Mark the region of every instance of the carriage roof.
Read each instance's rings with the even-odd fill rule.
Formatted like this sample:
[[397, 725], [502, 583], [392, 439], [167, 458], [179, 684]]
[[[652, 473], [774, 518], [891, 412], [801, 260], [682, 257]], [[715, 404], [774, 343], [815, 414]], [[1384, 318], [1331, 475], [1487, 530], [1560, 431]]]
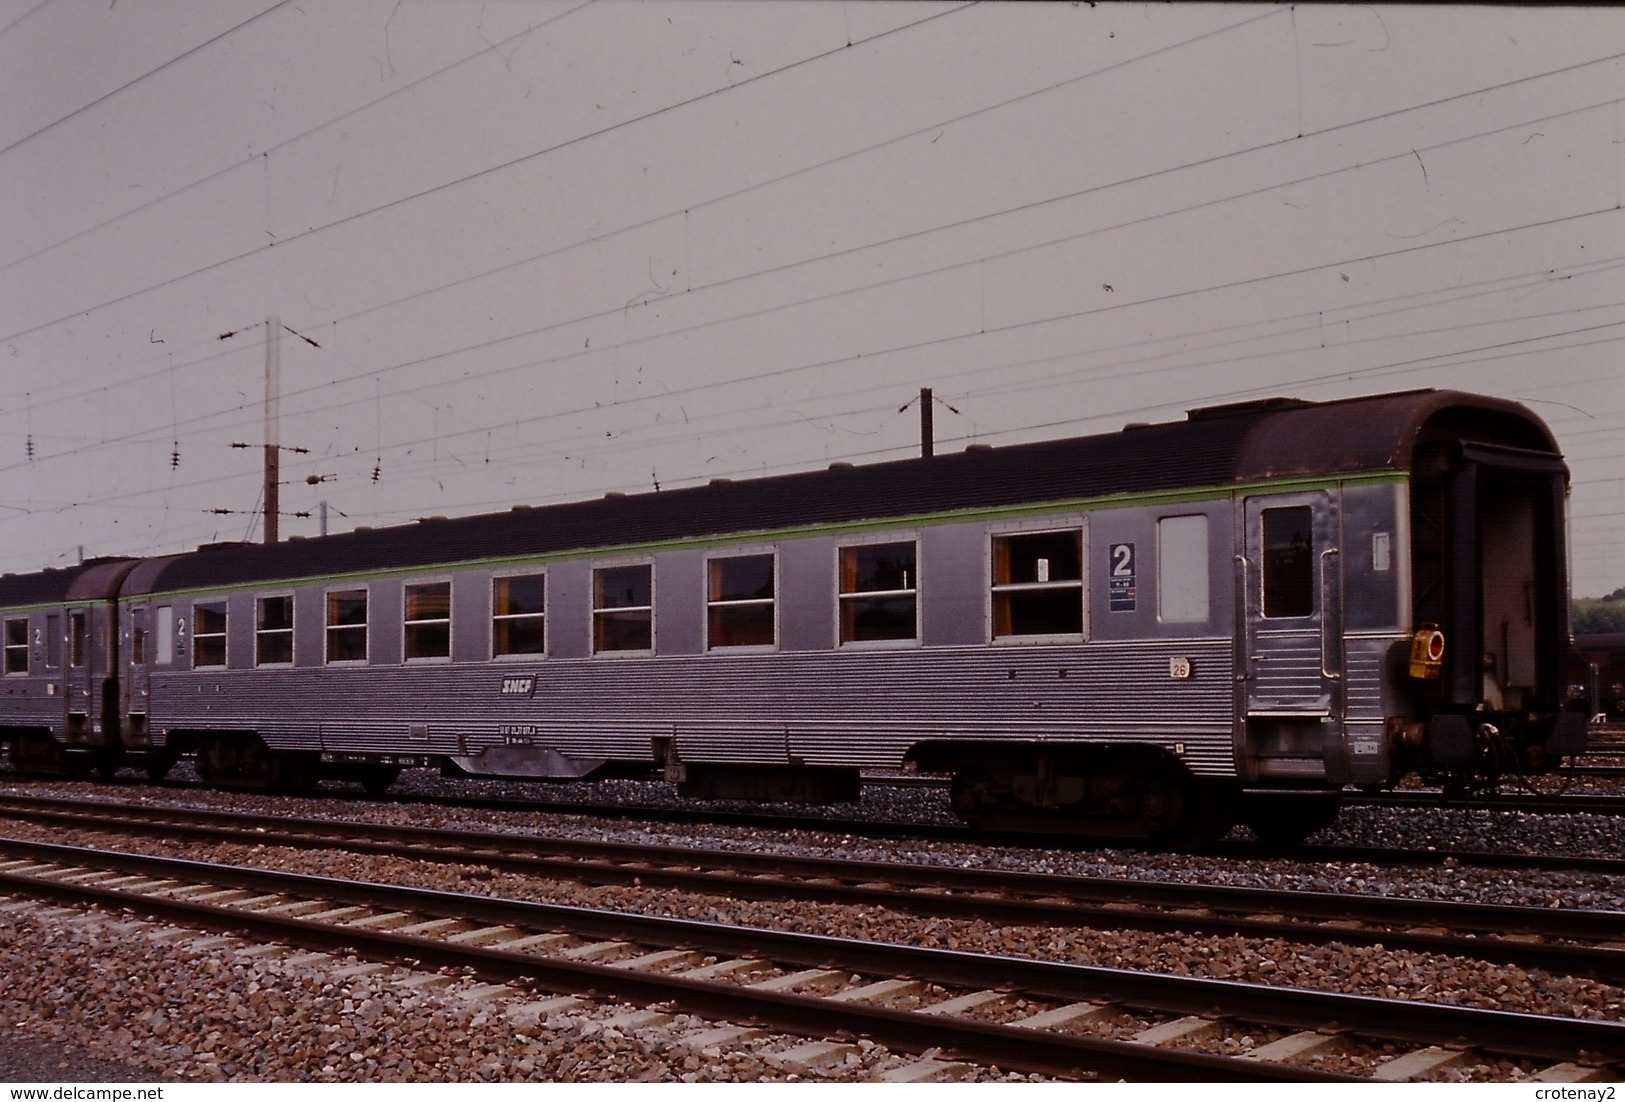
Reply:
[[159, 592], [372, 572], [750, 535], [1170, 492], [1188, 492], [1285, 479], [1312, 479], [1408, 470], [1421, 443], [1456, 436], [1556, 455], [1556, 443], [1541, 421], [1516, 403], [1452, 392], [1425, 390], [1321, 403], [1274, 399], [1190, 411], [1186, 419], [1090, 436], [988, 448], [860, 466], [835, 465], [823, 470], [533, 507], [519, 506], [507, 512], [449, 519], [435, 518], [393, 527], [263, 545], [227, 545], [145, 563], [132, 574], [127, 592]]

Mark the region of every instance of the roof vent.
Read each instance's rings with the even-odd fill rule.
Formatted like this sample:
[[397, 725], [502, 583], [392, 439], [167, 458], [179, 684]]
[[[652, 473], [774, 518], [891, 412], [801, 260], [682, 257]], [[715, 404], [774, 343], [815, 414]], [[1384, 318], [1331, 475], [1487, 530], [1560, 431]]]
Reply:
[[202, 552], [233, 549], [245, 547], [253, 545], [243, 541], [219, 541], [199, 545], [198, 551]]
[[1133, 431], [1151, 428], [1153, 423], [1141, 421], [1126, 423], [1123, 431]]
[[1189, 410], [1186, 417], [1192, 421], [1305, 408], [1316, 404], [1305, 400], [1286, 397], [1271, 397]]
[[511, 506], [510, 512], [524, 512], [533, 510], [536, 506], [529, 504], [516, 504], [516, 505]]
[[604, 499], [609, 500], [623, 499], [627, 497], [627, 493], [620, 491], [610, 491], [603, 495]]
[[362, 533], [371, 532], [375, 530], [373, 526], [357, 526], [352, 530], [357, 533]]
[[828, 470], [850, 470], [854, 468], [854, 464], [846, 461], [831, 462], [828, 466]]
[[721, 477], [709, 479], [708, 485], [716, 487], [731, 485], [733, 482], [732, 478]]
[[435, 515], [416, 518], [418, 523], [422, 524], [448, 520], [445, 515]]
[[967, 454], [972, 453], [984, 453], [993, 451], [994, 449], [992, 445], [984, 443], [974, 443], [966, 446], [964, 450]]

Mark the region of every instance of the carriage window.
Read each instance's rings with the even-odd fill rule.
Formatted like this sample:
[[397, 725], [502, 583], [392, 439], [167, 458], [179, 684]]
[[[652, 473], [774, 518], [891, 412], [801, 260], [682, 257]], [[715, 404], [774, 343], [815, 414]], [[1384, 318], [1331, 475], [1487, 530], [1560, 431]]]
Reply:
[[62, 627], [60, 614], [53, 613], [46, 615], [45, 638], [45, 660], [47, 668], [56, 669], [62, 665]]
[[[157, 610], [155, 629], [156, 639], [156, 663], [162, 665], [169, 665], [174, 659], [174, 614], [172, 606], [160, 606]], [[48, 621], [48, 634], [59, 634], [59, 625], [53, 622], [57, 618], [51, 617]], [[54, 659], [48, 649], [48, 665], [59, 665], [59, 653]]]
[[1083, 626], [1082, 536], [1080, 530], [994, 535], [992, 542], [992, 628], [994, 638], [1082, 634]]
[[745, 646], [771, 646], [775, 641], [775, 598], [774, 557], [771, 553], [714, 558], [708, 561], [708, 646], [712, 648]]
[[[293, 660], [293, 634], [294, 612], [292, 596], [257, 598], [256, 641], [256, 665], [279, 664], [291, 664]], [[202, 621], [201, 616], [194, 626], [194, 642]], [[199, 611], [195, 605], [194, 616]]]
[[594, 653], [653, 650], [652, 565], [644, 564], [594, 569], [593, 575], [593, 609]]
[[86, 663], [86, 650], [88, 627], [86, 613], [80, 611], [70, 612], [70, 665], [74, 668], [83, 668]]
[[131, 660], [133, 665], [142, 666], [146, 664], [148, 659], [148, 645], [147, 612], [145, 608], [137, 608], [132, 610], [131, 618], [132, 622], [132, 653]]
[[917, 638], [917, 576], [916, 543], [910, 541], [841, 548], [839, 554], [840, 643], [885, 640], [904, 640]]
[[525, 654], [543, 654], [545, 649], [545, 576], [540, 574], [494, 577], [492, 611], [492, 652], [494, 656]]
[[5, 619], [4, 636], [4, 673], [9, 674], [26, 674], [28, 670], [28, 631], [29, 623], [26, 618]]
[[1313, 559], [1312, 548], [1312, 509], [1308, 506], [1262, 510], [1263, 563], [1263, 615], [1270, 618], [1310, 616], [1314, 613]]
[[326, 662], [365, 662], [368, 655], [368, 595], [365, 589], [328, 592], [327, 596], [326, 617]]
[[1206, 622], [1210, 613], [1208, 541], [1208, 518], [1204, 514], [1159, 518], [1157, 534], [1158, 567], [1157, 580], [1159, 619], [1164, 622]]
[[445, 658], [450, 657], [451, 615], [450, 582], [440, 582], [405, 586], [404, 607], [405, 655], [406, 659]]
[[[226, 665], [227, 633], [227, 617], [225, 602], [213, 602], [205, 604], [201, 603], [193, 605], [193, 650], [195, 667], [222, 667]], [[291, 657], [283, 658], [266, 658], [262, 649], [260, 662], [291, 661]], [[290, 656], [291, 652], [291, 636], [290, 632]]]

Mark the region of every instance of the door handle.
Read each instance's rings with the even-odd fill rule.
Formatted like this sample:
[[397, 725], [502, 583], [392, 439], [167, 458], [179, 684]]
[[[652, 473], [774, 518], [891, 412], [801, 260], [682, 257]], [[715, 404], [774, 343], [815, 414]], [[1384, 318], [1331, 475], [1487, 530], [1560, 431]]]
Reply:
[[1330, 577], [1327, 561], [1328, 557], [1340, 554], [1338, 548], [1329, 548], [1322, 551], [1320, 555], [1321, 622], [1320, 631], [1322, 652], [1321, 657], [1321, 675], [1328, 680], [1341, 680], [1341, 671], [1333, 672], [1327, 668], [1327, 627], [1331, 620], [1331, 612], [1332, 604], [1329, 598], [1328, 584]]

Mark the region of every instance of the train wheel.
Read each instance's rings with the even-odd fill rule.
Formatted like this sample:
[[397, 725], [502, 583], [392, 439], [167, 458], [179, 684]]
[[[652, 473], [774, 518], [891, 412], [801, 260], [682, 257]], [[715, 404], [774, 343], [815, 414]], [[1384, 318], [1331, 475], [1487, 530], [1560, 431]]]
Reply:
[[991, 774], [980, 768], [972, 766], [959, 769], [952, 774], [950, 789], [951, 806], [958, 817], [972, 827], [983, 829], [989, 825], [987, 814], [994, 802], [993, 794], [998, 786]]
[[1193, 817], [1193, 811], [1190, 786], [1181, 775], [1171, 770], [1161, 769], [1135, 777], [1127, 787], [1128, 803], [1137, 835], [1147, 840], [1157, 842], [1181, 839]]
[[165, 779], [178, 759], [174, 753], [163, 753], [161, 754], [150, 754], [145, 758], [142, 767], [150, 781], [159, 782]]
[[292, 794], [310, 792], [317, 787], [320, 777], [320, 771], [315, 755], [266, 750], [270, 758], [269, 771], [269, 788], [277, 793]]
[[1340, 811], [1340, 801], [1336, 794], [1323, 794], [1257, 797], [1244, 807], [1241, 817], [1242, 823], [1251, 829], [1261, 843], [1270, 848], [1291, 848], [1300, 845], [1312, 834], [1334, 823]]
[[384, 795], [400, 775], [401, 770], [397, 767], [375, 766], [366, 768], [361, 778], [362, 787], [369, 796], [380, 797]]

